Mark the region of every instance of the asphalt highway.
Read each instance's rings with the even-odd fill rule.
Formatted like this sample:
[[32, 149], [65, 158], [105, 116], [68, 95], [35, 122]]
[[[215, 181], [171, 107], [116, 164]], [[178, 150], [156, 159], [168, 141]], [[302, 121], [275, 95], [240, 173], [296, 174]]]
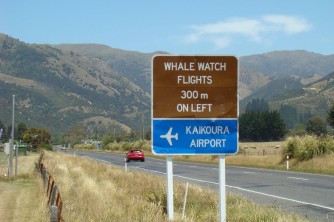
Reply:
[[[243, 196], [257, 203], [267, 205], [281, 209], [286, 212], [298, 214], [315, 221], [334, 221], [334, 176], [283, 171], [250, 168], [226, 166], [226, 191]], [[191, 163], [173, 161], [173, 169], [174, 179], [183, 182], [195, 183], [213, 189], [219, 189], [219, 165]], [[135, 161], [126, 164], [129, 169], [133, 169], [147, 172], [152, 174], [161, 175], [166, 175], [166, 160], [146, 157], [145, 162]], [[124, 159], [125, 155], [87, 152], [80, 152], [76, 151], [74, 155], [82, 156], [99, 161], [123, 167], [125, 166]], [[73, 155], [73, 151], [65, 151]]]

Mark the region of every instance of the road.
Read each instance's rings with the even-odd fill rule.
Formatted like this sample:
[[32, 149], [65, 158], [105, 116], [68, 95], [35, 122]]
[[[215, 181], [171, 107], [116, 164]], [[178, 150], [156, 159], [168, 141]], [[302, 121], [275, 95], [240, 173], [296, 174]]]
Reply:
[[[238, 194], [254, 201], [260, 204], [270, 205], [291, 213], [296, 213], [316, 221], [334, 221], [334, 176], [292, 172], [239, 167], [226, 166], [226, 191]], [[178, 162], [173, 160], [173, 165], [174, 179], [199, 184], [214, 189], [218, 189], [219, 183], [219, 169], [218, 165]], [[146, 157], [145, 162], [133, 162], [127, 163], [127, 168], [145, 171], [154, 174], [162, 175], [166, 174], [166, 160]], [[116, 154], [81, 152], [76, 151], [75, 155], [82, 156], [107, 163], [124, 167], [124, 155]], [[65, 151], [71, 155], [74, 151]]]

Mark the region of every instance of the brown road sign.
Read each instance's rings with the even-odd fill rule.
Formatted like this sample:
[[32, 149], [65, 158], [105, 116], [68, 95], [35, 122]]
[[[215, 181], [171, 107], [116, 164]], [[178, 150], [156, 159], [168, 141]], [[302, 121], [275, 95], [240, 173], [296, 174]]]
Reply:
[[153, 110], [153, 118], [237, 118], [238, 114], [238, 61], [236, 57], [232, 56], [185, 56], [163, 55], [158, 55], [153, 58], [153, 78], [153, 90], [152, 94]]

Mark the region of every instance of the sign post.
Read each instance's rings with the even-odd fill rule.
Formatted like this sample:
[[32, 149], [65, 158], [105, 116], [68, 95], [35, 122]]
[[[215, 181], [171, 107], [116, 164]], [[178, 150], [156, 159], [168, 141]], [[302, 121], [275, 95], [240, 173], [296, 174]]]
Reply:
[[[225, 202], [225, 159], [224, 155], [230, 155], [238, 153], [238, 61], [236, 57], [232, 56], [192, 56], [159, 55], [152, 57], [152, 152], [157, 155], [199, 155], [222, 155], [220, 161], [220, 165], [224, 165], [219, 175], [224, 174], [220, 180], [224, 187], [224, 190], [220, 196], [224, 195], [224, 200], [219, 202]], [[174, 215], [169, 211], [173, 209], [168, 209], [168, 213]], [[167, 158], [171, 163], [171, 158]]]

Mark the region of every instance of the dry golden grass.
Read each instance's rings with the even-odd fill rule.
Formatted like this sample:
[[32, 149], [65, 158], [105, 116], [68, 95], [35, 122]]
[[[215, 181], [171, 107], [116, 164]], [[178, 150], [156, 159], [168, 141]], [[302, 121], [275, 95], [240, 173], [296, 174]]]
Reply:
[[292, 163], [292, 169], [294, 169], [300, 171], [317, 173], [330, 174], [334, 175], [334, 154], [330, 154], [332, 155], [328, 155], [314, 158], [310, 160], [300, 162], [296, 161]]
[[239, 166], [250, 167], [267, 168], [276, 169], [280, 169], [284, 167], [281, 163], [281, 156], [277, 155], [278, 156], [267, 155], [269, 156], [248, 156], [242, 155], [238, 154], [240, 155], [228, 156], [226, 159], [226, 164], [228, 165]]
[[[80, 157], [71, 156], [60, 153], [55, 153], [47, 152], [44, 163], [56, 182], [62, 197], [64, 204], [63, 213], [62, 215], [65, 221], [118, 221], [122, 222], [141, 221], [168, 221], [166, 210], [166, 186], [165, 177], [158, 177], [135, 171], [130, 170], [126, 173], [123, 168], [113, 166]], [[228, 221], [308, 221], [296, 216], [290, 215], [265, 207], [257, 205], [243, 198], [237, 197], [232, 195], [228, 195], [227, 200], [227, 213]], [[217, 192], [190, 184], [188, 193], [186, 213], [185, 221], [218, 221], [218, 196]], [[185, 185], [180, 183], [174, 182], [174, 191], [175, 221], [181, 221], [182, 208], [185, 189]]]
[[[166, 185], [164, 177], [157, 177], [135, 171], [124, 172], [124, 169], [82, 158], [59, 153], [47, 152], [43, 161], [56, 183], [61, 194], [64, 205], [62, 216], [67, 221], [121, 221], [163, 221], [168, 221], [166, 210]], [[48, 221], [47, 197], [43, 190], [42, 179], [34, 170], [34, 164], [38, 160], [38, 155], [19, 158], [20, 166], [19, 176], [10, 180], [5, 180], [1, 177], [0, 186], [4, 189], [0, 189], [0, 221]], [[232, 195], [227, 195], [227, 221], [308, 221], [293, 215], [288, 215], [282, 212], [255, 204], [243, 198]], [[185, 221], [218, 221], [218, 196], [217, 192], [190, 184], [188, 193]], [[185, 189], [185, 185], [174, 182], [174, 191], [175, 221], [181, 221], [181, 216]], [[0, 154], [0, 168], [2, 172], [6, 168], [4, 160]]]

